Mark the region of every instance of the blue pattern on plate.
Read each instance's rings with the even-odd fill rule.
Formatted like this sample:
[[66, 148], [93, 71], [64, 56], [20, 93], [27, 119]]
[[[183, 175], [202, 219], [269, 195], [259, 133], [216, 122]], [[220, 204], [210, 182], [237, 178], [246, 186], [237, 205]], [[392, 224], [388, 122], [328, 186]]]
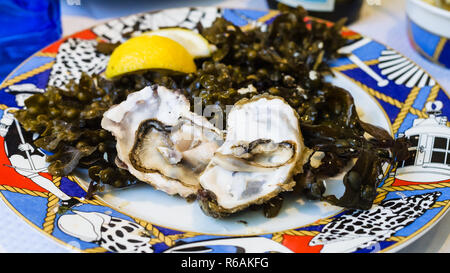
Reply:
[[70, 180], [66, 177], [63, 177], [60, 182], [60, 184], [59, 188], [65, 193], [70, 196], [77, 197], [81, 198], [86, 196], [86, 191], [83, 189], [76, 183]]
[[[347, 69], [343, 69], [342, 73], [348, 77], [377, 93], [376, 99], [387, 114], [390, 122], [394, 124], [400, 113], [400, 108], [389, 101], [389, 98], [404, 103], [412, 89], [390, 81], [388, 85], [383, 87], [378, 86], [376, 81], [358, 66]], [[42, 229], [48, 212], [48, 199], [43, 197], [24, 194], [5, 190], [0, 190], [3, 196], [19, 214], [38, 227]], [[214, 239], [227, 238], [232, 236], [220, 236], [205, 234], [183, 237], [185, 232], [150, 224], [151, 228], [167, 238], [182, 238], [173, 240], [188, 243]], [[259, 11], [223, 9], [223, 16], [235, 24], [242, 26], [249, 23], [248, 19], [259, 19], [267, 13]], [[442, 211], [443, 207], [437, 207], [429, 210], [421, 216], [412, 224], [396, 233], [396, 236], [409, 236], [414, 233], [427, 223], [434, 221], [438, 213]], [[93, 248], [98, 248], [98, 244], [81, 241], [61, 231], [56, 223], [62, 215], [56, 214], [52, 224], [54, 224], [51, 236], [65, 243], [74, 244], [81, 250]], [[82, 204], [73, 208], [73, 210], [104, 213], [108, 215], [129, 221], [136, 222], [133, 218], [100, 202], [96, 204]], [[372, 40], [370, 43], [354, 51], [355, 55], [363, 61], [369, 61], [376, 60], [387, 47]], [[50, 57], [35, 56], [31, 58], [19, 68], [9, 79], [20, 76], [55, 59]], [[76, 183], [63, 176], [59, 188], [69, 196], [81, 198], [87, 193]], [[50, 68], [33, 76], [22, 79], [16, 83], [33, 83], [39, 88], [45, 88], [49, 78]], [[425, 104], [431, 96], [432, 87], [422, 87], [412, 102], [412, 107], [421, 112]], [[397, 131], [402, 132], [411, 127], [413, 122], [418, 116], [407, 112]], [[325, 224], [312, 224], [292, 230], [298, 232], [304, 232], [320, 233]], [[0, 98], [3, 104], [9, 106], [17, 106], [13, 96], [4, 92], [5, 86], [0, 92]], [[155, 252], [161, 252], [168, 249], [169, 245], [162, 241], [155, 241], [152, 246]], [[440, 89], [435, 97], [447, 106], [449, 105], [449, 97]], [[350, 59], [343, 57], [333, 62], [332, 67], [338, 67], [344, 65], [352, 64]], [[438, 189], [442, 194], [438, 200], [443, 201], [450, 199], [450, 187]], [[398, 243], [394, 241], [382, 241], [377, 244], [381, 251]], [[401, 192], [406, 196], [414, 195], [437, 190], [413, 190]], [[226, 246], [218, 246], [213, 249], [220, 252], [233, 252], [237, 248]], [[398, 194], [389, 192], [383, 200], [387, 200], [399, 198]], [[331, 221], [349, 212], [349, 209], [326, 219]], [[381, 76], [381, 71], [376, 64], [368, 66], [377, 74]], [[444, 116], [450, 116], [450, 107], [443, 107], [442, 111]], [[265, 234], [257, 236], [273, 239], [276, 234]], [[375, 249], [369, 247], [355, 252], [370, 252]], [[381, 186], [386, 184], [387, 178]], [[74, 213], [69, 211], [68, 215]]]
[[417, 109], [423, 109], [424, 107], [431, 90], [431, 86], [426, 86], [422, 88], [421, 88], [412, 106], [413, 107]]
[[15, 70], [9, 77], [11, 79], [15, 77], [24, 73], [32, 70], [48, 63], [52, 62], [54, 59], [53, 57], [39, 56], [33, 56], [32, 59], [24, 63]]
[[46, 208], [48, 202], [47, 198], [42, 197], [38, 196], [25, 195], [21, 193], [12, 192], [8, 191], [1, 191], [2, 193], [11, 205], [19, 213], [27, 218], [31, 222], [40, 228], [43, 228], [44, 219], [46, 216], [46, 211], [41, 208]]

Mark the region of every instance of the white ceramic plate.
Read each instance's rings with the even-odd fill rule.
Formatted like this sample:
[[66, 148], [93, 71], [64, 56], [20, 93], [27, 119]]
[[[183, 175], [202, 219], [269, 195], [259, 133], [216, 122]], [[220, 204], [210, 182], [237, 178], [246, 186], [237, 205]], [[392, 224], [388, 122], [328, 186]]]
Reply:
[[[9, 75], [0, 87], [1, 121], [5, 129], [1, 138], [0, 195], [5, 203], [31, 226], [45, 234], [59, 244], [80, 252], [270, 252], [382, 252], [398, 250], [422, 234], [441, 218], [448, 209], [450, 196], [450, 131], [446, 118], [450, 110], [448, 96], [432, 78], [418, 66], [386, 46], [346, 29], [341, 33], [350, 39], [350, 44], [341, 50], [351, 54], [332, 63], [336, 76], [329, 81], [350, 91], [355, 100], [358, 113], [364, 121], [383, 127], [397, 138], [400, 134], [418, 138], [416, 158], [397, 168], [386, 164], [384, 178], [372, 209], [364, 211], [344, 209], [322, 202], [293, 197], [286, 199], [279, 215], [274, 218], [265, 218], [260, 211], [247, 211], [225, 219], [215, 219], [204, 215], [197, 204], [156, 191], [143, 184], [120, 190], [108, 190], [92, 200], [85, 200], [87, 185], [86, 173], [79, 171], [69, 177], [53, 177], [46, 172], [45, 157], [34, 147], [34, 152], [27, 155], [19, 146], [26, 143], [31, 144], [33, 136], [28, 134], [12, 119], [8, 109], [20, 106], [27, 92], [40, 92], [50, 85], [61, 86], [70, 79], [80, 77], [80, 71], [101, 72], [105, 67], [109, 57], [92, 53], [99, 39], [111, 42], [124, 41], [123, 35], [139, 20], [145, 27], [180, 26], [192, 28], [199, 22], [207, 26], [219, 15], [240, 26], [269, 23], [278, 12], [211, 8], [181, 8], [139, 14], [113, 20], [62, 39], [30, 57]], [[344, 191], [341, 176], [327, 180], [327, 192], [340, 196]], [[78, 204], [63, 214], [57, 213], [58, 204], [66, 199], [75, 200]], [[91, 56], [92, 62], [83, 62], [82, 56]], [[443, 140], [447, 142], [445, 147], [433, 145]], [[436, 110], [436, 106], [441, 113], [430, 115], [428, 110]], [[62, 59], [70, 59], [75, 65], [69, 65]]]

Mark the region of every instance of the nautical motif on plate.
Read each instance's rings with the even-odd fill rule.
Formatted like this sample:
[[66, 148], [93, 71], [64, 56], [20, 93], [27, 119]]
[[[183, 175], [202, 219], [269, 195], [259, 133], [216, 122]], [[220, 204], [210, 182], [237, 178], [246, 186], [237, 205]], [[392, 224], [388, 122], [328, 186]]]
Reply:
[[123, 42], [129, 38], [129, 34], [133, 31], [133, 35], [138, 35], [143, 32], [152, 30], [156, 30], [162, 27], [181, 27], [190, 29], [194, 29], [200, 22], [204, 28], [210, 26], [215, 19], [220, 15], [220, 9], [215, 7], [205, 7], [201, 8], [188, 8], [172, 9], [155, 12], [129, 16], [113, 20], [101, 25], [95, 27], [91, 30], [103, 39], [111, 43]]
[[5, 89], [6, 93], [14, 95], [18, 107], [25, 107], [24, 101], [28, 98], [34, 94], [39, 93], [44, 93], [45, 91], [44, 89], [38, 88], [35, 84], [31, 83], [25, 83], [21, 84], [18, 84], [12, 85]]
[[153, 253], [152, 245], [149, 242], [151, 235], [145, 228], [136, 223], [123, 219], [117, 217], [113, 217], [104, 213], [98, 212], [85, 212], [76, 210], [72, 210], [73, 213], [67, 213], [61, 216], [58, 220], [58, 227], [65, 233], [86, 242], [96, 243], [101, 247], [112, 252], [129, 253]]
[[352, 52], [358, 49], [363, 47], [371, 42], [372, 42], [372, 40], [368, 38], [361, 38], [344, 47], [340, 48], [337, 52], [341, 54], [346, 54], [349, 60], [351, 61], [372, 78], [377, 82], [377, 86], [382, 87], [387, 86], [389, 82], [389, 81], [383, 78], [379, 75], [371, 68], [366, 64], [355, 54]]
[[[153, 252], [151, 246], [148, 242], [151, 237], [143, 227], [131, 221], [110, 216], [100, 212], [83, 212], [75, 209], [88, 201], [81, 197], [68, 196], [76, 190], [67, 187], [68, 183], [63, 187], [58, 186], [57, 181], [62, 181], [48, 174], [45, 159], [46, 153], [32, 145], [32, 135], [24, 130], [10, 112], [15, 110], [9, 107], [3, 111], [3, 115], [0, 121], [1, 136], [0, 155], [0, 161], [4, 167], [0, 175], [5, 179], [2, 183], [9, 191], [22, 193], [37, 197], [42, 196], [49, 198], [49, 205], [47, 217], [50, 221], [58, 214], [57, 209], [61, 207], [70, 208], [68, 212], [59, 217], [57, 221], [58, 228], [66, 234], [86, 242], [98, 244], [105, 249], [114, 252]], [[47, 222], [45, 226], [51, 226], [51, 222]]]
[[63, 88], [73, 79], [77, 83], [83, 73], [90, 75], [101, 73], [105, 68], [109, 60], [109, 56], [102, 54], [95, 50], [98, 43], [96, 40], [84, 40], [76, 38], [69, 38], [60, 45], [56, 59], [51, 71], [48, 85]]
[[369, 210], [350, 210], [345, 214], [336, 218], [331, 222], [325, 225], [319, 234], [312, 239], [309, 244], [311, 246], [323, 246], [320, 252], [352, 252], [366, 248], [376, 248], [376, 244], [390, 238], [399, 230], [409, 225], [431, 208], [441, 194], [440, 192], [433, 192], [420, 195], [387, 200], [375, 206]]
[[[111, 43], [123, 42], [130, 37], [126, 34], [133, 32], [134, 36], [146, 31], [155, 30], [161, 27], [176, 26], [194, 29], [200, 23], [205, 27], [211, 25], [215, 18], [220, 15], [220, 9], [215, 8], [187, 8], [167, 10], [151, 13], [146, 13], [139, 15], [133, 15], [113, 20], [92, 28], [92, 31], [104, 40]], [[75, 38], [69, 38], [59, 46], [58, 53], [54, 64], [52, 68], [48, 85], [63, 88], [71, 80], [77, 81], [83, 72], [89, 75], [97, 74], [103, 72], [107, 65], [109, 57], [95, 50], [99, 41], [93, 40], [87, 40]]]
[[[443, 196], [443, 205], [447, 204], [450, 193], [445, 187], [450, 181], [450, 129], [447, 125], [447, 117], [440, 116], [443, 105], [441, 101], [431, 101], [426, 104], [428, 117], [414, 120], [413, 126], [398, 136], [405, 136], [411, 140], [410, 156], [407, 160], [400, 162], [390, 172], [380, 189], [380, 204], [374, 204], [370, 210], [349, 210], [335, 217], [329, 222], [325, 224], [315, 236], [303, 242], [304, 248], [298, 243], [295, 247], [305, 252], [355, 252], [378, 251], [383, 248], [380, 244], [386, 242], [399, 231], [406, 229], [418, 219], [426, 214], [431, 215], [435, 213], [439, 199]], [[394, 187], [397, 191], [392, 191], [389, 197], [383, 188]], [[291, 238], [287, 237], [283, 243], [289, 246]]]
[[[286, 236], [282, 240], [275, 239], [275, 235], [270, 239], [262, 237], [223, 238], [216, 239], [194, 240], [187, 243], [181, 240], [174, 246], [164, 251], [174, 253], [211, 253], [224, 251], [242, 253], [255, 251], [254, 247], [256, 240], [260, 246], [255, 252], [319, 252], [323, 253], [330, 252], [375, 252], [383, 249], [382, 244], [394, 237], [396, 233], [413, 224], [418, 218], [423, 217], [426, 213], [430, 214], [441, 196], [445, 194], [447, 199], [449, 194], [438, 191], [439, 186], [426, 188], [418, 187], [417, 191], [411, 183], [405, 189], [410, 192], [395, 191], [389, 198], [384, 198], [380, 203], [376, 204], [369, 210], [347, 210], [334, 217], [330, 218], [314, 236], [302, 236], [302, 230], [295, 230], [280, 232]], [[425, 119], [417, 119], [412, 128], [406, 130], [405, 135], [409, 138], [418, 135], [417, 144], [424, 137], [428, 137], [428, 133], [434, 135], [434, 141], [422, 141], [426, 142], [435, 143], [427, 152], [442, 152], [450, 154], [449, 149], [450, 128], [446, 126], [447, 118], [439, 116], [442, 105], [441, 101], [429, 102], [426, 106], [429, 117]], [[399, 168], [393, 168], [388, 176], [394, 186], [406, 185], [404, 181], [393, 176], [404, 173], [405, 162], [400, 162]], [[416, 164], [416, 173], [421, 171], [426, 173], [428, 177], [428, 182], [440, 182], [441, 178]], [[447, 178], [450, 174], [445, 156], [442, 162], [433, 162], [441, 165], [433, 167], [443, 169]], [[408, 161], [417, 162], [415, 154], [418, 144], [409, 149], [415, 153]], [[298, 237], [310, 238], [305, 240], [298, 240]], [[297, 240], [293, 249], [291, 242]], [[437, 143], [436, 138], [445, 140]], [[424, 152], [428, 147], [420, 147]], [[421, 184], [427, 184], [424, 180]], [[295, 233], [299, 236], [291, 236]], [[281, 245], [274, 243], [278, 241]], [[430, 154], [428, 158], [433, 158]]]
[[392, 50], [387, 49], [382, 51], [381, 56], [378, 58], [379, 62], [378, 68], [381, 69], [381, 74], [387, 77], [389, 81], [394, 81], [397, 85], [403, 84], [410, 88], [417, 86], [417, 87], [432, 86], [436, 84], [434, 80], [430, 77], [427, 74], [424, 70], [402, 55]]
[[[85, 192], [80, 196], [80, 189], [76, 190], [73, 185], [68, 188], [68, 181], [63, 187], [59, 186], [61, 179], [53, 177], [47, 172], [46, 153], [33, 145], [34, 136], [23, 129], [12, 113], [18, 108], [5, 108], [0, 121], [0, 163], [2, 164], [1, 175], [3, 179], [1, 186], [6, 187], [7, 191], [22, 193], [38, 197], [47, 197], [49, 206], [46, 218], [54, 219], [58, 208], [68, 208], [70, 212], [63, 214], [57, 221], [58, 228], [66, 234], [86, 242], [97, 244], [108, 251], [119, 252], [153, 252], [151, 246], [148, 242], [151, 236], [145, 228], [133, 222], [96, 211], [92, 212], [85, 212], [74, 209], [90, 202], [84, 201]], [[44, 226], [51, 226], [51, 222], [47, 222]], [[20, 94], [16, 98], [21, 99]], [[74, 194], [79, 196], [69, 196]]]
[[[294, 229], [253, 236], [222, 236], [183, 231], [157, 225], [135, 218], [107, 205], [99, 199], [86, 200], [86, 191], [74, 177], [54, 177], [48, 174], [45, 159], [46, 153], [33, 145], [34, 136], [23, 129], [14, 118], [13, 111], [24, 106], [24, 100], [32, 94], [44, 92], [45, 87], [52, 86], [60, 87], [72, 80], [79, 80], [81, 70], [89, 74], [102, 72], [106, 66], [108, 57], [94, 52], [99, 40], [114, 42], [123, 41], [132, 30], [144, 31], [161, 27], [177, 25], [193, 29], [200, 21], [206, 27], [218, 16], [224, 16], [229, 21], [238, 20], [240, 25], [252, 24], [246, 19], [273, 18], [260, 12], [241, 11], [213, 8], [184, 8], [158, 12], [138, 14], [114, 20], [85, 31], [51, 45], [41, 52], [50, 54], [42, 69], [42, 57], [28, 59], [29, 68], [38, 69], [32, 73], [23, 67], [2, 85], [0, 117], [0, 196], [14, 211], [37, 229], [53, 238], [59, 243], [74, 246], [75, 250], [86, 252], [246, 252], [359, 252], [388, 251], [413, 237], [436, 221], [448, 208], [450, 197], [450, 134], [447, 120], [449, 99], [445, 92], [424, 72], [395, 52], [369, 38], [359, 38], [340, 50], [349, 56], [338, 60], [338, 64], [349, 78], [358, 83], [379, 102], [387, 117], [393, 124], [393, 133], [398, 136], [405, 135], [413, 144], [410, 150], [412, 157], [389, 170], [378, 190], [378, 195], [371, 210], [343, 210], [337, 214]], [[53, 59], [54, 55], [55, 62], [49, 74]]]
[[339, 53], [348, 55], [346, 57], [377, 82], [377, 86], [384, 87], [388, 85], [390, 81], [391, 81], [398, 85], [404, 85], [409, 88], [415, 87], [416, 86], [421, 88], [427, 86], [434, 86], [436, 83], [424, 70], [402, 55], [395, 51], [387, 48], [381, 51], [380, 55], [377, 59], [378, 63], [377, 67], [382, 71], [379, 74], [362, 60], [353, 52], [374, 41], [366, 37], [358, 39], [354, 40], [349, 44], [339, 49]]
[[402, 161], [397, 169], [396, 177], [403, 180], [417, 182], [442, 181], [450, 179], [450, 129], [447, 125], [447, 116], [440, 116], [444, 104], [440, 101], [435, 101], [426, 103], [426, 108], [429, 118], [421, 118], [414, 120], [413, 127], [405, 131], [404, 134], [411, 142], [411, 146], [409, 149], [410, 155], [409, 159]]
[[64, 202], [76, 203], [72, 198], [58, 188], [53, 182], [47, 171], [46, 155], [44, 151], [32, 145], [34, 137], [32, 133], [25, 131], [14, 117], [13, 112], [18, 108], [6, 108], [3, 112], [0, 122], [0, 161], [5, 168], [1, 176], [10, 180], [10, 186], [16, 186], [33, 190], [41, 190], [50, 192]]

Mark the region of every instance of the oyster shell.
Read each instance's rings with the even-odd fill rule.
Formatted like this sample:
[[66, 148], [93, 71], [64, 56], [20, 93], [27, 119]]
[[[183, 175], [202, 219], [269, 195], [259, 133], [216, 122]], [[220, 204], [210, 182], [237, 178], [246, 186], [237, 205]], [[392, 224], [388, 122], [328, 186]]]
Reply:
[[215, 151], [223, 142], [222, 132], [215, 127], [204, 118], [190, 111], [190, 105], [187, 99], [178, 92], [170, 90], [162, 86], [155, 85], [130, 94], [126, 100], [106, 111], [102, 120], [102, 127], [112, 133], [117, 141], [116, 147], [118, 167], [125, 168], [138, 179], [151, 185], [157, 189], [172, 195], [177, 194], [186, 198], [196, 194], [200, 187], [198, 177], [208, 164]]
[[276, 196], [281, 192], [291, 190], [295, 183], [292, 178], [295, 174], [302, 172], [302, 167], [308, 157], [309, 150], [304, 146], [297, 113], [281, 98], [264, 94], [252, 98], [238, 101], [229, 112], [227, 120], [227, 135], [225, 141], [217, 151], [200, 177], [200, 183], [203, 189], [200, 195], [200, 205], [205, 213], [214, 217], [222, 217], [244, 209], [253, 204], [261, 204]]

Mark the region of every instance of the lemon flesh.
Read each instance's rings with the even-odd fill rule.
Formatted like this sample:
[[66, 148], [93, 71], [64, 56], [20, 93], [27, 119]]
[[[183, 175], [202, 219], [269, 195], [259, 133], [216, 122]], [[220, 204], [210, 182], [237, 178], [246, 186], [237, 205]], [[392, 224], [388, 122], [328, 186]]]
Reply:
[[142, 35], [130, 39], [118, 46], [112, 53], [105, 72], [106, 78], [111, 78], [128, 73], [143, 70], [154, 69], [169, 70], [184, 73], [192, 73], [196, 71], [196, 67], [193, 56], [181, 45], [177, 42], [169, 38], [156, 35]]
[[203, 36], [198, 33], [191, 30], [179, 28], [166, 28], [143, 33], [143, 35], [151, 36], [156, 35], [166, 37], [172, 39], [180, 44], [195, 58], [207, 57], [211, 55], [213, 48], [209, 43]]

